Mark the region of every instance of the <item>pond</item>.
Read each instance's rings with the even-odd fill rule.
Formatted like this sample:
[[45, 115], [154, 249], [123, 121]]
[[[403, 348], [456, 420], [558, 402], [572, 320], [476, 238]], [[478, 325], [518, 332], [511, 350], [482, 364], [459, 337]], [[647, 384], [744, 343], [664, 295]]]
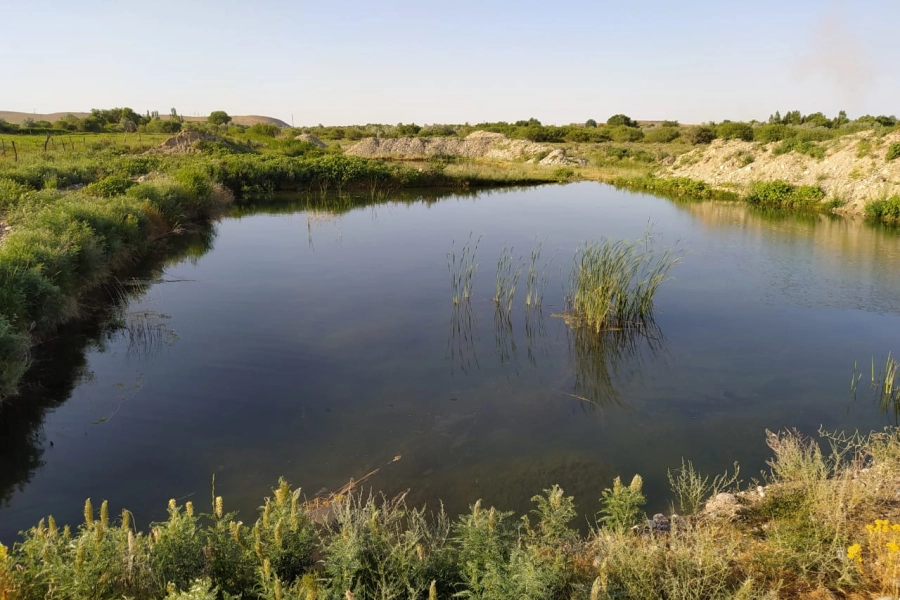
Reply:
[[[585, 515], [593, 514], [614, 476], [643, 475], [650, 510], [663, 509], [670, 498], [666, 474], [686, 457], [705, 472], [721, 472], [739, 460], [746, 483], [766, 467], [765, 430], [793, 427], [813, 436], [820, 429], [877, 429], [890, 422], [869, 399], [851, 399], [849, 385], [855, 361], [867, 375], [870, 362], [900, 351], [900, 239], [894, 230], [823, 215], [764, 213], [736, 203], [678, 203], [590, 182], [468, 194], [409, 194], [379, 204], [315, 203], [306, 198], [284, 198], [258, 209], [244, 207], [215, 225], [215, 234], [174, 253], [168, 262], [138, 273], [153, 283], [135, 289], [122, 285], [116, 306], [103, 305], [103, 320], [66, 331], [38, 355], [30, 392], [0, 415], [0, 540], [10, 544], [18, 532], [50, 513], [61, 522], [78, 524], [84, 499], [109, 499], [114, 513], [127, 506], [141, 527], [163, 518], [169, 497], [207, 507], [214, 475], [216, 492], [247, 521], [281, 475], [310, 495], [378, 470], [364, 485], [391, 494], [410, 489], [410, 500], [458, 514], [479, 498], [500, 508], [527, 511], [530, 497], [553, 483], [560, 483]], [[578, 244], [606, 237], [640, 239], [649, 229], [654, 247], [676, 247], [683, 257], [655, 298], [657, 329], [638, 336], [606, 335], [601, 339], [572, 330], [562, 318], [569, 273]], [[509, 319], [498, 315], [492, 300], [497, 262], [506, 247], [523, 267]], [[470, 303], [453, 304], [447, 257], [469, 243], [479, 265]], [[537, 278], [546, 282], [541, 310], [525, 308], [525, 282], [531, 254], [538, 247]]]

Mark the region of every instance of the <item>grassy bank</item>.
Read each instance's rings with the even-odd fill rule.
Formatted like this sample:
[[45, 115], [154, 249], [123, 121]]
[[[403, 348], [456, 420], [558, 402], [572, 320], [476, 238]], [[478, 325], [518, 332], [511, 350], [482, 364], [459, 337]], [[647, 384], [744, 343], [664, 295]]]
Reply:
[[[655, 598], [776, 598], [869, 597], [873, 594], [897, 595], [900, 570], [900, 510], [895, 493], [900, 480], [900, 430], [893, 428], [866, 436], [821, 435], [813, 440], [791, 431], [766, 435], [773, 454], [763, 480], [742, 488], [735, 472], [712, 478], [698, 474], [687, 461], [669, 472], [674, 514], [646, 518], [641, 477], [614, 481], [599, 500], [578, 505], [556, 485], [534, 497], [532, 513], [520, 516], [475, 502], [468, 513], [456, 518], [408, 505], [405, 500], [346, 493], [322, 502], [307, 502], [283, 480], [265, 501], [254, 524], [245, 524], [216, 496], [204, 511], [191, 503], [169, 502], [168, 518], [140, 532], [128, 510], [114, 513], [105, 501], [98, 507], [86, 502], [83, 523], [74, 528], [60, 526], [50, 516], [28, 531], [10, 548], [0, 547], [0, 596], [3, 600], [69, 598], [201, 598], [232, 597], [276, 599], [417, 598]], [[587, 534], [578, 529], [577, 513], [590, 515]]]

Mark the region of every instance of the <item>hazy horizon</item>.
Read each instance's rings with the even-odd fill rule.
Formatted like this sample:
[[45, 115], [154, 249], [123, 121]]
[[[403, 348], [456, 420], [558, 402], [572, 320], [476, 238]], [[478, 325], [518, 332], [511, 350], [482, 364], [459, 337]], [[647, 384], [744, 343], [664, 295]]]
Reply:
[[251, 9], [199, 0], [191, 3], [157, 2], [149, 12], [141, 4], [110, 7], [97, 0], [62, 6], [46, 0], [5, 9], [9, 23], [19, 23], [0, 40], [2, 55], [22, 57], [5, 65], [6, 81], [16, 81], [14, 91], [0, 93], [0, 110], [51, 113], [128, 106], [138, 112], [178, 110], [183, 115], [205, 115], [216, 109], [236, 115], [267, 115], [299, 126], [405, 122], [456, 123], [536, 118], [547, 124], [567, 124], [624, 113], [641, 120], [672, 119], [691, 124], [711, 120], [762, 120], [778, 109], [834, 114], [843, 109], [851, 116], [898, 113], [900, 90], [892, 25], [900, 18], [900, 3], [878, 0], [853, 3], [800, 0], [790, 3], [763, 0], [749, 10], [706, 0], [673, 3], [652, 0], [639, 6], [571, 1], [549, 6], [528, 0], [511, 9], [501, 2], [466, 0], [438, 7], [402, 0], [375, 5], [357, 0], [323, 3], [259, 0]]

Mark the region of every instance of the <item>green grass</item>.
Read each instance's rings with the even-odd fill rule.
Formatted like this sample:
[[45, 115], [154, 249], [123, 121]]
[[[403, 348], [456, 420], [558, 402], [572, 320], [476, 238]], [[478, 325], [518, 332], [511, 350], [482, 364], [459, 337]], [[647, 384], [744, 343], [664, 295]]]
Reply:
[[656, 177], [651, 175], [639, 177], [620, 177], [612, 179], [609, 183], [620, 188], [638, 191], [644, 191], [677, 200], [707, 200], [711, 199], [726, 200], [734, 200], [738, 197], [731, 192], [716, 189], [703, 182], [684, 177]]
[[792, 431], [766, 434], [772, 453], [764, 486], [737, 491], [732, 474], [710, 481], [682, 460], [681, 473], [689, 472], [690, 486], [672, 485], [688, 494], [691, 507], [699, 507], [719, 489], [732, 489], [739, 510], [728, 516], [699, 509], [699, 515], [671, 516], [669, 532], [635, 533], [631, 526], [644, 524], [642, 480], [636, 475], [627, 486], [617, 477], [599, 498], [577, 504], [591, 525], [585, 534], [576, 529], [576, 501], [555, 485], [532, 498], [533, 510], [521, 516], [475, 501], [468, 512], [455, 518], [408, 504], [404, 495], [393, 498], [349, 492], [323, 502], [308, 502], [282, 479], [252, 519], [239, 519], [216, 494], [204, 512], [190, 502], [169, 501], [167, 519], [140, 530], [130, 512], [86, 501], [82, 524], [62, 527], [50, 516], [25, 532], [11, 549], [0, 545], [0, 596], [3, 600], [209, 598], [282, 599], [411, 598], [551, 599], [678, 598], [689, 599], [803, 597], [813, 591], [845, 597], [868, 597], [895, 592], [899, 563], [889, 544], [900, 541], [900, 534], [890, 525], [900, 517], [895, 491], [900, 483], [900, 428], [865, 435], [821, 434], [813, 439]]
[[620, 240], [605, 240], [584, 245], [577, 250], [570, 278], [570, 286], [567, 298], [567, 320], [575, 326], [582, 326], [597, 332], [608, 329], [640, 327], [652, 322], [654, 296], [670, 270], [680, 259], [670, 250], [659, 251], [650, 247], [649, 235], [645, 240], [634, 241]]
[[792, 152], [796, 152], [802, 154], [821, 160], [825, 157], [825, 149], [814, 141], [804, 140], [798, 137], [794, 137], [783, 141], [774, 148], [772, 152], [776, 156]]
[[886, 153], [885, 158], [886, 161], [891, 161], [895, 160], [900, 157], [900, 142], [890, 145]]

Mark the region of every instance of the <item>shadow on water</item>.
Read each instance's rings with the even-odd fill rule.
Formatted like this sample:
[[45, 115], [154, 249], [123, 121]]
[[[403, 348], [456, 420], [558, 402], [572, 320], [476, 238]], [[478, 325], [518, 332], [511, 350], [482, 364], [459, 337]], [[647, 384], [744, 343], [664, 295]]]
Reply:
[[157, 282], [167, 266], [185, 260], [196, 260], [212, 248], [215, 232], [212, 226], [203, 231], [175, 238], [159, 251], [149, 256], [129, 270], [130, 279], [101, 288], [82, 300], [84, 318], [61, 329], [37, 348], [33, 357], [33, 364], [23, 382], [20, 395], [0, 406], [0, 506], [7, 504], [15, 491], [23, 489], [42, 465], [45, 446], [54, 442], [45, 438], [42, 428], [46, 414], [63, 404], [71, 395], [76, 386], [92, 377], [85, 358], [90, 352], [102, 349], [121, 336], [128, 340], [128, 352], [142, 357], [157, 351], [160, 346], [172, 342], [172, 333], [165, 325], [165, 316], [146, 312], [129, 312], [129, 302], [142, 296], [150, 286]]

